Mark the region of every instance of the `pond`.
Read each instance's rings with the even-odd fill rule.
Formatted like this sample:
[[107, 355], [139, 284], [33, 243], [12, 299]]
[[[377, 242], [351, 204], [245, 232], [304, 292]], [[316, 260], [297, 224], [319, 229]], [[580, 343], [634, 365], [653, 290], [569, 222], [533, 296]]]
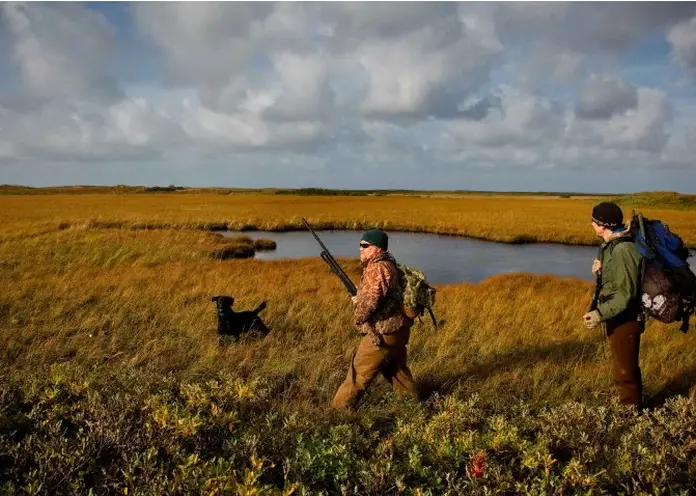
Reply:
[[[432, 234], [397, 232], [389, 232], [389, 250], [400, 263], [422, 270], [431, 284], [448, 284], [462, 282], [477, 282], [495, 274], [517, 272], [528, 272], [566, 277], [577, 277], [589, 281], [594, 281], [590, 269], [598, 248], [593, 246], [574, 246], [558, 244], [505, 244], [454, 236]], [[253, 239], [261, 238], [274, 240], [277, 244], [277, 250], [256, 253], [256, 258], [261, 260], [292, 259], [320, 256], [321, 248], [309, 231], [273, 232], [263, 231], [227, 232], [220, 233], [226, 236], [248, 235]], [[358, 243], [361, 231], [316, 231], [334, 257], [359, 257]]]

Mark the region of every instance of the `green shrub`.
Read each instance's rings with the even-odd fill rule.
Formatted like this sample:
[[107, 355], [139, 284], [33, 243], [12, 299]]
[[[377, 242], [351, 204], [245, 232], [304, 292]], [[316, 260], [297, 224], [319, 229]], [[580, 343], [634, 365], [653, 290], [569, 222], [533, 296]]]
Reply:
[[692, 426], [696, 408], [693, 400], [677, 396], [663, 407], [641, 415], [616, 405], [593, 407], [574, 402], [534, 410], [522, 402], [507, 408], [472, 397], [466, 400], [436, 396], [428, 402], [393, 401], [363, 410], [360, 416], [332, 413], [322, 406], [303, 403], [287, 404], [276, 400], [283, 382], [245, 379], [227, 374], [186, 379], [130, 370], [103, 374], [57, 365], [44, 374], [6, 373], [0, 383], [0, 493], [114, 493], [298, 494], [489, 494], [493, 493], [536, 494], [688, 494], [696, 484], [696, 429]]

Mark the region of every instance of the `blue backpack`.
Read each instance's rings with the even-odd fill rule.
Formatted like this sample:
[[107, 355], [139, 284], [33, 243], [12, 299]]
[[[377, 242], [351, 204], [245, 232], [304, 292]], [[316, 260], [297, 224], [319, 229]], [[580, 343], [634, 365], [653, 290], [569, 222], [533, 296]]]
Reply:
[[644, 263], [642, 268], [641, 295], [642, 306], [646, 313], [660, 321], [667, 323], [682, 320], [681, 332], [688, 332], [690, 318], [696, 306], [696, 276], [692, 271], [687, 260], [691, 255], [681, 237], [670, 231], [669, 226], [658, 220], [645, 219], [642, 214], [633, 212], [630, 229], [635, 245], [644, 258]]

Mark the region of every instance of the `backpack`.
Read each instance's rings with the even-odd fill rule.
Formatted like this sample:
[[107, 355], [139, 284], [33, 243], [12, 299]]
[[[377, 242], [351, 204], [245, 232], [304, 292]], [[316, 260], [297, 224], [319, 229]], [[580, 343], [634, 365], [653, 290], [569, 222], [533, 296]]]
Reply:
[[436, 320], [432, 308], [435, 302], [436, 289], [431, 286], [427, 281], [423, 272], [413, 268], [403, 265], [397, 263], [396, 265], [399, 276], [402, 298], [402, 312], [409, 318], [414, 319], [423, 315], [426, 310], [429, 312], [435, 328], [437, 327]]
[[687, 333], [689, 326], [689, 320], [696, 306], [696, 277], [690, 268], [687, 260], [691, 255], [680, 236], [671, 232], [669, 226], [658, 220], [649, 220], [634, 211], [629, 229], [638, 250], [644, 258], [641, 285], [641, 304], [647, 314], [664, 323], [682, 321], [681, 331]]

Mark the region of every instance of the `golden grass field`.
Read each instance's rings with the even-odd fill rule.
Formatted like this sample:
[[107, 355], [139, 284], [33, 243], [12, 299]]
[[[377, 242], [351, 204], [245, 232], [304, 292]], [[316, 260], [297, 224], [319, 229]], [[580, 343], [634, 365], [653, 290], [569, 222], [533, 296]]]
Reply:
[[[249, 246], [244, 239], [225, 239], [211, 229], [300, 229], [303, 216], [316, 228], [356, 228], [356, 249], [359, 230], [374, 227], [465, 235], [510, 242], [595, 243], [588, 220], [596, 198], [498, 196], [297, 196], [248, 193], [228, 195], [201, 193], [115, 194], [107, 190], [100, 194], [56, 194], [0, 195], [0, 494], [357, 494], [636, 494], [687, 493], [694, 483], [696, 439], [693, 427], [696, 375], [696, 332], [651, 322], [643, 338], [641, 361], [647, 398], [655, 413], [631, 418], [615, 408], [606, 346], [599, 331], [587, 331], [580, 320], [592, 296], [593, 285], [583, 280], [526, 274], [497, 275], [482, 282], [439, 286], [435, 311], [441, 326], [435, 331], [427, 319], [415, 324], [409, 348], [410, 363], [424, 403], [399, 402], [382, 379], [376, 381], [356, 414], [336, 414], [327, 409], [359, 339], [351, 327], [351, 305], [342, 285], [318, 256], [294, 261], [214, 260], [210, 253]], [[273, 331], [263, 340], [250, 335], [222, 346], [216, 332], [216, 315], [211, 295], [235, 295], [237, 310], [254, 308], [263, 300], [269, 304], [261, 315]], [[692, 246], [696, 241], [696, 211], [681, 201], [631, 200], [646, 216], [662, 218]], [[357, 257], [339, 260], [356, 283], [361, 271]]]
[[[213, 227], [276, 229], [300, 228], [303, 215], [316, 227], [399, 229], [470, 235], [489, 239], [593, 243], [588, 218], [594, 199], [522, 198], [311, 197], [258, 195], [174, 194], [124, 195], [36, 195], [0, 197], [1, 244], [0, 359], [4, 365], [29, 369], [64, 361], [92, 366], [147, 367], [186, 373], [223, 368], [238, 370], [249, 376], [280, 375], [288, 378], [291, 394], [324, 405], [341, 380], [357, 337], [350, 328], [350, 305], [341, 285], [319, 258], [298, 261], [210, 260], [208, 251], [230, 242], [202, 229]], [[605, 394], [610, 388], [608, 365], [599, 333], [586, 331], [580, 321], [593, 287], [584, 281], [524, 274], [494, 277], [481, 283], [440, 287], [435, 311], [445, 324], [435, 333], [425, 320], [414, 328], [411, 349], [413, 371], [425, 390], [506, 395], [546, 402]], [[653, 323], [645, 336], [642, 357], [647, 393], [659, 396], [671, 389], [684, 390], [696, 376], [695, 332], [684, 336], [675, 329]], [[250, 309], [263, 299], [270, 305], [263, 315], [274, 330], [269, 338], [221, 349], [215, 331], [215, 317], [210, 295], [231, 294], [237, 298], [236, 308]], [[649, 208], [640, 211], [664, 220], [692, 244], [696, 239], [696, 211]], [[344, 261], [355, 282], [359, 277], [357, 259]]]
[[[303, 229], [302, 216], [317, 228], [358, 229], [377, 226], [390, 230], [418, 231], [468, 236], [506, 242], [554, 242], [576, 244], [595, 244], [589, 222], [592, 206], [599, 200], [550, 197], [498, 197], [464, 196], [457, 198], [385, 196], [359, 196], [355, 197], [263, 195], [248, 194], [232, 195], [197, 194], [178, 192], [166, 194], [109, 194], [0, 196], [0, 235], [7, 237], [29, 235], [68, 226], [107, 227], [141, 227], [210, 229], [214, 228], [274, 230]], [[696, 246], [696, 215], [693, 210], [656, 208], [651, 205], [639, 209], [645, 216], [663, 219], [691, 245]], [[630, 215], [630, 208], [625, 208], [626, 215]]]

